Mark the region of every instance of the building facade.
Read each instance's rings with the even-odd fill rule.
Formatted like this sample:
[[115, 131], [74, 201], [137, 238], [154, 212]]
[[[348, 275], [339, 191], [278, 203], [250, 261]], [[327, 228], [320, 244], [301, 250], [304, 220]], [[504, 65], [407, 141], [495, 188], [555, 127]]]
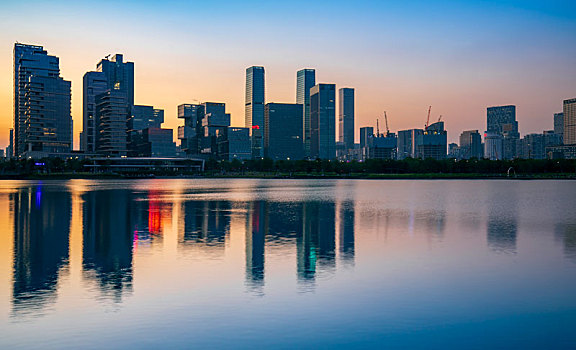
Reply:
[[306, 157], [310, 157], [311, 128], [310, 130], [310, 89], [316, 85], [315, 73], [315, 69], [302, 69], [297, 72], [296, 103], [303, 105], [303, 130], [304, 152]]
[[59, 154], [71, 153], [72, 147], [72, 135], [71, 98], [71, 82], [60, 78], [32, 75], [24, 86], [24, 114], [23, 133], [24, 155], [29, 157], [38, 158]]
[[[18, 157], [23, 157], [25, 152], [37, 151], [42, 152], [49, 152], [53, 150], [70, 152], [72, 143], [72, 120], [70, 112], [70, 82], [64, 80], [60, 77], [59, 64], [59, 57], [51, 56], [40, 46], [16, 43], [13, 50], [14, 58], [14, 111], [13, 156]], [[63, 126], [63, 131], [55, 129]], [[45, 110], [49, 108], [54, 110]]]
[[230, 114], [225, 111], [225, 103], [210, 102], [206, 102], [201, 104], [197, 111], [197, 115], [199, 119], [199, 153], [211, 157], [218, 158], [218, 136], [224, 132], [224, 130], [230, 126]]
[[442, 159], [446, 159], [447, 155], [447, 133], [444, 127], [444, 122], [439, 121], [430, 125], [415, 137], [414, 157], [424, 159], [431, 158], [440, 160]]
[[397, 159], [397, 147], [398, 139], [394, 133], [388, 133], [386, 136], [382, 135], [376, 135], [368, 137], [368, 144], [365, 148], [365, 159], [384, 159], [393, 160]]
[[83, 78], [83, 129], [80, 141], [80, 149], [87, 153], [92, 153], [96, 152], [96, 141], [97, 137], [96, 130], [96, 126], [97, 122], [96, 117], [96, 96], [102, 94], [108, 90], [108, 84], [106, 76], [103, 72], [86, 72]]
[[129, 111], [127, 101], [127, 97], [119, 90], [112, 89], [96, 96], [96, 118], [97, 122], [96, 127], [96, 152], [102, 156], [115, 157], [127, 156], [128, 151], [127, 122]]
[[484, 158], [492, 160], [500, 160], [504, 158], [502, 158], [503, 146], [503, 136], [497, 133], [492, 133], [486, 132], [484, 135]]
[[560, 136], [563, 143], [564, 127], [564, 113], [562, 112], [560, 113], [555, 113], [554, 116], [554, 133]]
[[354, 148], [355, 116], [355, 90], [352, 88], [341, 88], [339, 91], [339, 141], [344, 143], [345, 150]]
[[251, 130], [252, 138], [252, 150], [254, 158], [264, 158], [263, 140], [264, 118], [265, 92], [265, 72], [264, 67], [258, 66], [253, 66], [246, 69], [246, 83], [245, 106], [245, 127], [247, 127]]
[[463, 131], [460, 136], [459, 141], [460, 142], [458, 151], [459, 159], [467, 159], [474, 158], [481, 159], [483, 156], [482, 142], [481, 135], [477, 130], [470, 130], [466, 131]]
[[220, 159], [230, 161], [236, 159], [242, 161], [251, 159], [252, 157], [250, 134], [250, 128], [228, 127], [218, 131], [218, 143]]
[[487, 132], [493, 134], [498, 134], [502, 136], [502, 152], [501, 159], [513, 159], [516, 155], [516, 148], [517, 142], [520, 137], [518, 130], [518, 123], [516, 120], [516, 106], [512, 105], [506, 106], [496, 106], [487, 108]]
[[200, 134], [201, 119], [199, 122], [199, 115], [198, 110], [203, 106], [196, 104], [182, 104], [178, 106], [178, 118], [183, 119], [184, 125], [178, 127], [178, 139], [180, 139], [180, 148], [187, 156], [199, 154], [199, 146], [198, 139]]
[[158, 157], [163, 158], [176, 157], [176, 145], [173, 141], [173, 130], [156, 127], [147, 128], [135, 130], [130, 133], [129, 156], [134, 157]]
[[108, 90], [118, 90], [125, 96], [126, 104], [130, 106], [134, 105], [134, 62], [124, 62], [122, 54], [116, 54], [109, 59], [108, 56], [100, 61], [97, 65], [97, 71], [103, 73], [106, 77]]
[[310, 90], [311, 112], [311, 158], [330, 159], [334, 159], [336, 155], [335, 140], [335, 84], [317, 84]]
[[265, 107], [264, 150], [265, 148], [265, 156], [274, 160], [285, 160], [289, 159], [296, 160], [304, 158], [303, 127], [303, 105], [299, 104], [268, 103]]
[[373, 127], [363, 127], [361, 128], [360, 129], [360, 148], [363, 148], [367, 146], [368, 138], [374, 135], [374, 131]]
[[572, 99], [568, 99], [563, 101], [563, 113], [564, 117], [563, 136], [563, 141], [565, 145], [576, 145], [576, 98]]

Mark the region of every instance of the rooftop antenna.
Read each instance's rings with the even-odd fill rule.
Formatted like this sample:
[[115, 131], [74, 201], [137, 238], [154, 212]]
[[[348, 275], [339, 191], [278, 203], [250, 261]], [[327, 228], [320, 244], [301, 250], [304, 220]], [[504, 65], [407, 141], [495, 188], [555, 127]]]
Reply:
[[379, 137], [379, 133], [380, 135], [379, 130], [379, 121], [377, 117], [377, 130], [376, 137]]

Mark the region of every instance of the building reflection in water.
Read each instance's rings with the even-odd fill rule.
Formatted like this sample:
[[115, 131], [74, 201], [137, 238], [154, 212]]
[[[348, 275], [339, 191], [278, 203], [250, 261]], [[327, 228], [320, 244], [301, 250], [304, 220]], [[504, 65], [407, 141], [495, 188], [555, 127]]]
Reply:
[[354, 264], [355, 252], [355, 237], [354, 233], [355, 225], [355, 213], [354, 202], [350, 201], [341, 202], [339, 214], [340, 218], [339, 225], [339, 246], [340, 260], [345, 264]]
[[516, 254], [517, 234], [518, 227], [517, 220], [516, 199], [513, 192], [511, 192], [511, 197], [503, 199], [489, 201], [493, 204], [489, 209], [487, 227], [487, 239], [488, 247], [493, 251], [497, 253]]
[[102, 190], [83, 193], [83, 265], [84, 275], [87, 279], [96, 281], [104, 298], [111, 298], [115, 302], [121, 302], [123, 294], [132, 291], [132, 275], [133, 249], [135, 206], [132, 193], [127, 190]]
[[[221, 257], [230, 234], [231, 216], [241, 212], [246, 216], [245, 259], [245, 281], [251, 291], [261, 292], [265, 284], [266, 250], [288, 254], [295, 246], [296, 274], [300, 285], [313, 287], [317, 278], [323, 274], [331, 274], [335, 271], [337, 254], [343, 263], [353, 263], [355, 252], [354, 202], [349, 201], [338, 204], [330, 201], [296, 202], [273, 202], [262, 200], [247, 202], [213, 201], [183, 201], [178, 211], [180, 218], [179, 246], [194, 247], [203, 251], [205, 257], [216, 254]], [[112, 301], [118, 305], [133, 289], [133, 260], [137, 244], [162, 240], [164, 224], [171, 221], [174, 204], [161, 193], [150, 191], [142, 193], [124, 189], [101, 189], [80, 193], [77, 198], [81, 201], [82, 244], [81, 273], [83, 280], [95, 286], [101, 301]], [[22, 189], [11, 195], [14, 223], [13, 312], [25, 311], [36, 314], [55, 299], [58, 282], [63, 267], [67, 266], [69, 259], [72, 213], [72, 194], [68, 191], [43, 192], [41, 185]], [[336, 229], [339, 233], [337, 250]]]
[[225, 242], [230, 230], [231, 214], [232, 203], [229, 201], [186, 201], [182, 203], [183, 227], [183, 234], [180, 243], [188, 247], [196, 247], [209, 255], [220, 256], [224, 255]]
[[246, 283], [252, 290], [260, 291], [264, 284], [265, 245], [267, 230], [270, 218], [267, 206], [267, 202], [263, 201], [257, 201], [248, 204], [248, 213], [247, 217], [245, 257], [246, 259]]
[[297, 237], [297, 270], [299, 282], [305, 284], [314, 283], [318, 267], [325, 271], [332, 271], [335, 266], [335, 240], [336, 236], [335, 209], [335, 204], [332, 202], [304, 202], [302, 210], [302, 229]]
[[13, 282], [13, 295], [12, 302], [14, 314], [39, 313], [49, 304], [55, 301], [59, 275], [62, 267], [68, 263], [71, 213], [71, 194], [66, 192], [53, 192], [48, 195], [44, 192], [41, 183], [39, 185], [22, 189], [11, 195], [14, 223], [14, 259]]
[[163, 193], [153, 190], [147, 192], [145, 197], [137, 199], [133, 204], [134, 208], [134, 236], [135, 244], [138, 245], [145, 243], [149, 244], [152, 243], [161, 242], [163, 237], [165, 223], [171, 221], [173, 208], [173, 203], [169, 201], [164, 200]]
[[555, 224], [555, 238], [561, 242], [564, 250], [564, 256], [572, 261], [576, 262], [576, 224]]

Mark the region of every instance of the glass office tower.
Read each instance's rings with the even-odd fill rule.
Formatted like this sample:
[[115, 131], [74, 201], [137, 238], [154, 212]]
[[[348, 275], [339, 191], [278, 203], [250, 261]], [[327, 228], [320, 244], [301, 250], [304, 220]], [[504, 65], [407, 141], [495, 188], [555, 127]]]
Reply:
[[310, 89], [316, 85], [315, 73], [315, 69], [302, 69], [297, 72], [297, 80], [296, 103], [303, 105], [303, 132], [304, 150], [305, 156], [310, 157], [310, 142], [311, 138], [310, 119]]

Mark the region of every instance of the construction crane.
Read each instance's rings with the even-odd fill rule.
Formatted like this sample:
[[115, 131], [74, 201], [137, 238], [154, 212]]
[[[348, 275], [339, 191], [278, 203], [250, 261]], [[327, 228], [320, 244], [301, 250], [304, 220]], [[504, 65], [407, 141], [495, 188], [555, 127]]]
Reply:
[[390, 134], [389, 128], [388, 125], [388, 121], [386, 111], [384, 111], [385, 122], [386, 126], [386, 136], [387, 138]]
[[425, 129], [427, 129], [429, 125], [430, 117], [431, 110], [431, 106], [429, 106], [428, 114], [427, 119], [425, 126]]
[[442, 115], [440, 115], [437, 121], [438, 122], [440, 122], [442, 119]]

